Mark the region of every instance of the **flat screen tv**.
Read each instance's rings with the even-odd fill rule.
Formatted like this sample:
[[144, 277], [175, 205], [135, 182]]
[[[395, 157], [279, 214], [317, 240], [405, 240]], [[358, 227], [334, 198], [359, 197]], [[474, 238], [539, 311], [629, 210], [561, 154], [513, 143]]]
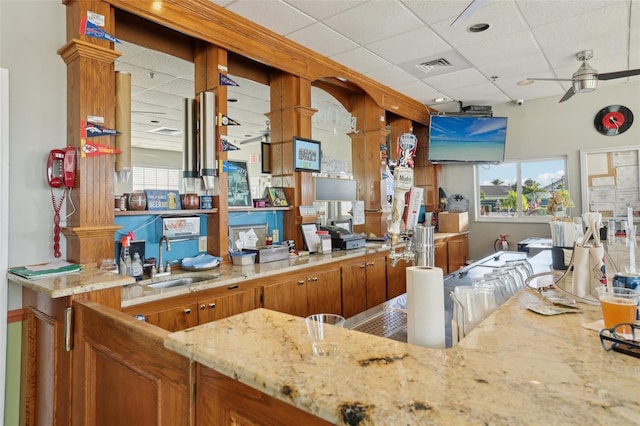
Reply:
[[473, 163], [499, 163], [504, 161], [507, 126], [507, 117], [499, 117], [455, 116], [448, 115], [444, 116], [434, 115], [430, 119], [429, 138], [429, 161], [436, 163], [464, 162]]
[[321, 142], [319, 141], [294, 136], [293, 139], [293, 150], [294, 170], [296, 171], [321, 172]]

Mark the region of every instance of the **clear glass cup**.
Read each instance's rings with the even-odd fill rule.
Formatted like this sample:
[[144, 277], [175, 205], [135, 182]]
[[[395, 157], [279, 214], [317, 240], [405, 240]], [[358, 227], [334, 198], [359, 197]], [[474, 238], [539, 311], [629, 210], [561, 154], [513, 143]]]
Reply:
[[305, 321], [308, 333], [312, 341], [313, 354], [320, 357], [334, 356], [337, 352], [340, 335], [338, 329], [344, 327], [345, 318], [339, 315], [322, 313], [323, 314], [314, 314], [306, 317]]
[[601, 307], [605, 328], [611, 328], [622, 323], [635, 323], [638, 306], [638, 302], [640, 297], [640, 291], [619, 287], [601, 286], [597, 288], [597, 292]]

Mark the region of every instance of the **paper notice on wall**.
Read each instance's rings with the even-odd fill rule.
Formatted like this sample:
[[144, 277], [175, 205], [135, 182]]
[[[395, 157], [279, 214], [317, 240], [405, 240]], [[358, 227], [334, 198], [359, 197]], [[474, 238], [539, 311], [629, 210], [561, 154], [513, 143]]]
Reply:
[[355, 201], [353, 204], [353, 224], [356, 225], [361, 225], [365, 224], [365, 216], [364, 201], [359, 200], [361, 201]]

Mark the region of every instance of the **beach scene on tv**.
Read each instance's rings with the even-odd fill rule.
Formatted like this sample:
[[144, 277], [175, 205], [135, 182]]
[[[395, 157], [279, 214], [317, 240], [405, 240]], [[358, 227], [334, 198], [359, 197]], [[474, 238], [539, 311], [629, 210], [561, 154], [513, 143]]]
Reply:
[[507, 117], [470, 117], [448, 116], [432, 116], [429, 135], [429, 160], [435, 162], [488, 162], [492, 163], [504, 161], [507, 121]]

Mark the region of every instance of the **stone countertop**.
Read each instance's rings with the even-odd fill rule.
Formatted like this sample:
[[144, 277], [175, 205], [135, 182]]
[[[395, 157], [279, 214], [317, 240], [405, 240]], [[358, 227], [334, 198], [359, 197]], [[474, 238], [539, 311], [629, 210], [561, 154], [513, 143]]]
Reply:
[[10, 273], [7, 274], [7, 279], [12, 282], [46, 295], [51, 298], [58, 298], [117, 287], [122, 287], [135, 282], [134, 278], [129, 276], [116, 274], [111, 272], [102, 271], [94, 267], [84, 268], [79, 272], [47, 277], [33, 279], [29, 279]]
[[[97, 268], [84, 268], [81, 272], [37, 279], [27, 279], [11, 273], [7, 273], [8, 280], [53, 298], [63, 297], [116, 287], [122, 287], [122, 308], [126, 307], [213, 288], [231, 285], [250, 279], [255, 279], [340, 261], [378, 252], [387, 252], [390, 248], [388, 244], [367, 243], [365, 248], [345, 251], [335, 251], [328, 255], [312, 254], [308, 256], [296, 257], [281, 261], [241, 266], [226, 264], [209, 271], [195, 272], [176, 271], [170, 276], [144, 280], [140, 285], [132, 277], [101, 271]], [[203, 276], [210, 279], [186, 286], [160, 289], [151, 288], [145, 285], [167, 280], [190, 276]], [[436, 233], [433, 239], [444, 239], [466, 233]], [[401, 243], [398, 247], [404, 247]]]
[[597, 333], [582, 326], [600, 318], [599, 306], [581, 305], [583, 312], [545, 317], [527, 310], [528, 305], [544, 303], [534, 291], [524, 289], [478, 326], [457, 346], [444, 350], [425, 348], [342, 328], [339, 352], [334, 358], [313, 357], [303, 318], [263, 309], [259, 309], [171, 334], [165, 340], [166, 347], [221, 373], [335, 424], [390, 425], [447, 424], [637, 424], [640, 418], [640, 360], [626, 355], [602, 350]]
[[[351, 250], [335, 251], [328, 255], [316, 254], [299, 257], [291, 257], [286, 260], [240, 266], [228, 264], [223, 264], [213, 270], [202, 272], [175, 272], [170, 276], [146, 280], [122, 288], [122, 308], [140, 304], [214, 288], [228, 286], [246, 281], [250, 279], [257, 279], [279, 274], [298, 271], [302, 271], [307, 268], [338, 262], [380, 252], [386, 252], [390, 249], [387, 245], [367, 243], [365, 248]], [[160, 289], [152, 288], [147, 285], [156, 282], [190, 276], [203, 276], [208, 277], [212, 279], [185, 286], [164, 288]]]

